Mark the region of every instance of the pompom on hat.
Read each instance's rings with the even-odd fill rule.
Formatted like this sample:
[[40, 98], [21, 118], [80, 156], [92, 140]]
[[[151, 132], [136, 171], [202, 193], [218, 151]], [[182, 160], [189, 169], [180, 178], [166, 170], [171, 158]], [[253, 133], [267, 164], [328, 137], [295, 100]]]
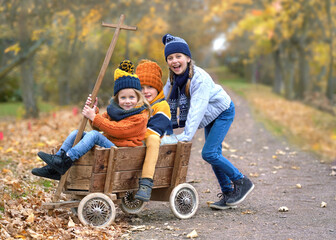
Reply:
[[132, 62], [128, 60], [123, 60], [119, 65], [117, 69], [115, 70], [114, 75], [114, 81], [115, 79], [114, 88], [114, 95], [116, 95], [120, 90], [128, 88], [133, 88], [138, 90], [141, 91], [141, 86], [140, 81], [138, 77], [134, 72], [134, 66]]
[[191, 53], [188, 45], [186, 41], [183, 39], [179, 37], [174, 36], [170, 34], [167, 34], [163, 36], [162, 41], [165, 46], [165, 51], [164, 49], [165, 57], [165, 58], [167, 62], [167, 58], [170, 54], [177, 53], [182, 53], [190, 57], [191, 59]]
[[136, 73], [140, 80], [141, 85], [148, 85], [154, 87], [158, 92], [159, 93], [161, 92], [163, 88], [162, 77], [162, 70], [159, 65], [155, 62], [148, 60], [141, 60], [139, 64], [136, 69]]

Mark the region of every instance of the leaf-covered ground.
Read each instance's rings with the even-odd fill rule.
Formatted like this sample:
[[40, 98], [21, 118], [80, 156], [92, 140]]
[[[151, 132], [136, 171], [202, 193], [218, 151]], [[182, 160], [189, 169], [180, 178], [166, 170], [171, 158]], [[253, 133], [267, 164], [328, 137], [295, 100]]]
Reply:
[[119, 239], [127, 230], [127, 222], [117, 217], [116, 222], [109, 227], [102, 229], [98, 229], [87, 226], [83, 226], [75, 215], [68, 209], [59, 209], [55, 211], [49, 216], [47, 211], [41, 207], [43, 202], [51, 202], [52, 197], [57, 185], [57, 181], [51, 181], [33, 176], [30, 172], [32, 168], [45, 165], [36, 155], [38, 151], [48, 151], [61, 143], [70, 132], [78, 127], [81, 117], [78, 113], [78, 109], [74, 108], [43, 115], [37, 120], [23, 120], [17, 121], [13, 120], [0, 121], [0, 175], [0, 239]]

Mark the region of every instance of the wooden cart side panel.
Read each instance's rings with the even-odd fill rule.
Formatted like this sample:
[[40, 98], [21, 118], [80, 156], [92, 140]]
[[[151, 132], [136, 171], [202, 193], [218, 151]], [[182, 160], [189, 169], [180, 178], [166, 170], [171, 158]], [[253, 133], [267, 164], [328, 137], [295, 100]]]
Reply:
[[182, 164], [182, 154], [184, 149], [185, 143], [183, 142], [178, 142], [177, 147], [176, 155], [175, 156], [174, 167], [171, 179], [171, 186], [174, 187], [178, 185], [178, 177], [180, 176]]
[[74, 162], [74, 165], [86, 165], [93, 166], [94, 162], [96, 147], [94, 147], [90, 150], [84, 155], [80, 158]]
[[93, 174], [94, 173], [106, 173], [107, 171], [108, 160], [109, 158], [110, 152], [110, 148], [106, 148], [96, 147], [94, 153]]
[[92, 172], [92, 166], [78, 165], [73, 165], [69, 171], [70, 171], [68, 177], [66, 181], [66, 190], [83, 190], [88, 191], [90, 187], [90, 180]]
[[104, 191], [105, 181], [107, 173], [108, 163], [109, 156], [111, 151], [110, 148], [104, 148], [96, 146], [94, 154], [94, 163], [92, 169], [92, 174], [90, 180], [90, 185], [89, 192], [93, 193], [94, 192], [102, 192]]
[[[113, 189], [112, 193], [116, 193], [120, 191], [134, 190], [138, 189], [139, 185], [138, 186], [138, 181], [141, 176], [141, 170], [133, 170], [131, 171], [115, 172], [113, 185]], [[158, 188], [167, 187], [169, 186], [173, 168], [169, 167], [170, 168], [157, 168], [154, 177], [154, 182], [155, 184], [153, 188]]]
[[[133, 148], [118, 148], [116, 155], [116, 162], [115, 171], [121, 171], [138, 170], [142, 169], [143, 163], [146, 153], [146, 147], [135, 147]], [[158, 159], [156, 167], [172, 167], [174, 163], [175, 156], [176, 150], [176, 144], [172, 145], [165, 145], [160, 147]]]
[[113, 180], [116, 164], [116, 156], [118, 149], [117, 147], [111, 147], [110, 150], [110, 152], [108, 160], [107, 172], [105, 180], [104, 191], [104, 193], [112, 193], [113, 185]]

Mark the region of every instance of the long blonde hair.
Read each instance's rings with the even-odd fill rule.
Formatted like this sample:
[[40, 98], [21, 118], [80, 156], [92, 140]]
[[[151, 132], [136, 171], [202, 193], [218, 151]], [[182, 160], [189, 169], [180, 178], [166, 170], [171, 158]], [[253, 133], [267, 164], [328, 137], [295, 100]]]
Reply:
[[[194, 66], [195, 62], [191, 59], [191, 60], [188, 64], [189, 70], [188, 79], [186, 85], [185, 93], [188, 98], [190, 98], [190, 92], [189, 87], [190, 89], [190, 83], [192, 78], [194, 74]], [[167, 99], [169, 99], [172, 89], [172, 87], [174, 83], [174, 78], [175, 74], [169, 67], [169, 77], [170, 85], [171, 85], [169, 93], [167, 97]]]
[[[146, 108], [148, 112], [148, 118], [150, 118], [152, 114], [152, 110], [151, 106], [148, 101], [140, 91], [136, 89], [132, 88], [136, 94], [138, 99], [138, 101], [136, 105], [136, 107], [140, 107], [144, 105], [145, 105]], [[119, 104], [118, 98], [120, 90], [116, 95], [111, 98], [119, 105]]]

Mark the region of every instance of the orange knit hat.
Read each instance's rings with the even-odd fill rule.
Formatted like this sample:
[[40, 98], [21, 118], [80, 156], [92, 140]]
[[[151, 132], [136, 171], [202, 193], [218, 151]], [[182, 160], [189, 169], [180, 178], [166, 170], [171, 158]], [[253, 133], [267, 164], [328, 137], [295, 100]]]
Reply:
[[141, 85], [148, 85], [153, 87], [158, 90], [159, 94], [161, 92], [163, 88], [162, 77], [162, 71], [159, 65], [156, 63], [152, 61], [148, 60], [141, 60], [139, 64], [136, 69], [136, 75], [139, 77]]

